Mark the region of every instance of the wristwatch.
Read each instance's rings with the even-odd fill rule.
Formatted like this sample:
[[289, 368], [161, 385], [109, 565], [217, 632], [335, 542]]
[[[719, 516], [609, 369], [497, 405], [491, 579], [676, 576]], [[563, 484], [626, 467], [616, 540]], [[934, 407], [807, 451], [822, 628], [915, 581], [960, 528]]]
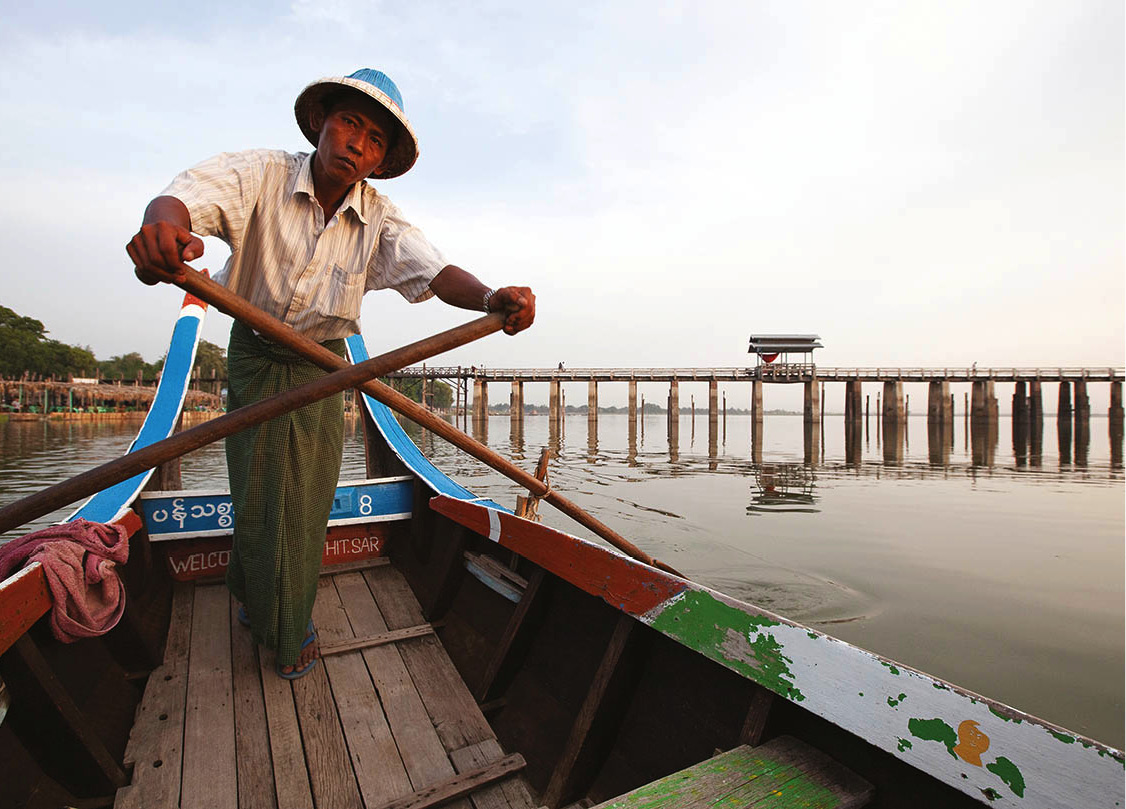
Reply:
[[483, 301], [483, 310], [487, 313], [491, 312], [490, 305], [490, 301], [492, 297], [496, 292], [496, 289], [490, 289], [484, 294]]

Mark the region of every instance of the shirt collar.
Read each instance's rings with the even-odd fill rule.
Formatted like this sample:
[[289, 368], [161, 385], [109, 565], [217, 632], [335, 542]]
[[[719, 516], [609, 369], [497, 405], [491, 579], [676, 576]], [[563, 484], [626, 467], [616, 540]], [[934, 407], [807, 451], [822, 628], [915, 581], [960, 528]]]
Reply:
[[[292, 196], [304, 193], [310, 200], [315, 200], [312, 172], [312, 165], [315, 153], [309, 153], [305, 157], [297, 174], [294, 179], [291, 191]], [[367, 184], [362, 180], [353, 185], [339, 208], [338, 214], [350, 209], [363, 225], [369, 224], [367, 217], [363, 214], [363, 191]]]

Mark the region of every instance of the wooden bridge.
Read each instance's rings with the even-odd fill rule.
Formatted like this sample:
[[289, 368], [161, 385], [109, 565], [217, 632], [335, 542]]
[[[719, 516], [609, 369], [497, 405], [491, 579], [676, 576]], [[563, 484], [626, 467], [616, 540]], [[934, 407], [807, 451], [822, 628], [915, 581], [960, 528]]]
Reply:
[[430, 379], [452, 380], [456, 390], [455, 414], [468, 416], [470, 397], [467, 383], [473, 380], [472, 410], [474, 423], [487, 419], [489, 383], [511, 382], [510, 415], [515, 422], [523, 419], [525, 382], [549, 383], [549, 417], [555, 426], [565, 411], [562, 386], [564, 382], [588, 382], [587, 417], [597, 419], [599, 383], [625, 382], [628, 386], [628, 410], [631, 425], [637, 420], [637, 383], [642, 382], [668, 383], [667, 409], [670, 435], [677, 429], [680, 407], [679, 383], [695, 381], [708, 382], [708, 421], [713, 424], [719, 416], [719, 382], [749, 382], [751, 413], [757, 423], [763, 418], [763, 383], [804, 383], [804, 415], [807, 425], [821, 421], [825, 383], [838, 382], [845, 384], [845, 419], [851, 423], [869, 414], [868, 399], [862, 395], [862, 383], [882, 383], [882, 392], [877, 395], [876, 412], [883, 419], [901, 423], [908, 413], [903, 383], [928, 383], [927, 416], [937, 424], [950, 424], [954, 415], [954, 397], [949, 390], [952, 382], [972, 383], [972, 398], [966, 394], [965, 415], [976, 420], [996, 422], [998, 410], [995, 386], [997, 382], [1013, 382], [1012, 414], [1017, 422], [1043, 419], [1042, 383], [1058, 384], [1057, 416], [1084, 423], [1090, 414], [1088, 383], [1109, 383], [1110, 392], [1109, 416], [1113, 426], [1121, 426], [1123, 418], [1122, 383], [1126, 370], [1121, 367], [976, 367], [961, 368], [885, 367], [820, 367], [810, 363], [783, 362], [736, 368], [563, 368], [510, 368], [415, 366], [390, 375], [399, 378], [422, 378], [424, 399]]
[[1126, 367], [968, 367], [964, 368], [882, 367], [827, 367], [801, 363], [778, 363], [756, 367], [743, 367], [557, 368], [514, 368], [411, 366], [390, 376], [435, 379], [469, 379], [490, 382], [516, 381], [521, 382], [606, 382], [635, 380], [641, 382], [699, 381], [793, 383], [815, 380], [822, 382], [881, 382], [894, 381], [917, 382], [972, 382], [983, 380], [1002, 382], [1032, 381], [1051, 382], [1070, 381], [1107, 382], [1122, 381], [1126, 375]]

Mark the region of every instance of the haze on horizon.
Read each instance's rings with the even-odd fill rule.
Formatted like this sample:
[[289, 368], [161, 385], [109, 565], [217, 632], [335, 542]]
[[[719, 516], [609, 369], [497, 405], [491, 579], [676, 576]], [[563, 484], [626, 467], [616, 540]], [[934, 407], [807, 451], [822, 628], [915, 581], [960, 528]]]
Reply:
[[[0, 82], [5, 98], [0, 158], [5, 180], [0, 235], [6, 248], [0, 303], [44, 322], [56, 340], [91, 347], [100, 359], [136, 350], [152, 361], [164, 351], [181, 295], [174, 287], [146, 288], [134, 279], [124, 249], [147, 203], [177, 172], [216, 152], [258, 147], [308, 151], [292, 117], [293, 100], [309, 81], [371, 65], [398, 82], [423, 155], [410, 174], [378, 185], [448, 256], [492, 284], [527, 283], [538, 295], [537, 325], [516, 339], [495, 336], [435, 360], [438, 364], [504, 367], [748, 365], [747, 338], [751, 332], [812, 332], [824, 338], [818, 364], [838, 366], [1120, 366], [1126, 363], [1126, 108], [1123, 5], [1119, 2], [869, 3], [862, 8], [817, 2], [594, 3], [542, 8], [502, 2], [458, 6], [346, 0], [193, 4], [192, 14], [128, 1], [102, 5], [47, 0], [33, 6], [7, 3], [0, 35]], [[391, 292], [366, 297], [362, 319], [370, 350], [380, 352], [471, 318], [434, 301], [413, 307]], [[204, 338], [226, 346], [229, 319], [211, 313]], [[212, 239], [197, 267], [221, 268], [226, 248]], [[800, 407], [800, 387], [768, 396], [767, 407]], [[608, 406], [624, 402], [624, 386], [608, 386], [601, 398]], [[728, 403], [745, 408], [745, 392], [734, 392]], [[1106, 398], [1092, 385], [1092, 408]]]

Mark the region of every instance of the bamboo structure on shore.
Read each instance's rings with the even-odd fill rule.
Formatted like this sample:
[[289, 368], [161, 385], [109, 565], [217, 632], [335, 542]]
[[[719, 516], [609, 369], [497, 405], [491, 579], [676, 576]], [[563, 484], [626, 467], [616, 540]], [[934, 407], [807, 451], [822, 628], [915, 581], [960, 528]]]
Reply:
[[[147, 411], [155, 397], [157, 387], [104, 381], [96, 383], [70, 381], [31, 379], [9, 380], [0, 379], [0, 412], [46, 414], [102, 414], [141, 411]], [[184, 410], [223, 410], [222, 397], [215, 393], [189, 389], [185, 401]]]

